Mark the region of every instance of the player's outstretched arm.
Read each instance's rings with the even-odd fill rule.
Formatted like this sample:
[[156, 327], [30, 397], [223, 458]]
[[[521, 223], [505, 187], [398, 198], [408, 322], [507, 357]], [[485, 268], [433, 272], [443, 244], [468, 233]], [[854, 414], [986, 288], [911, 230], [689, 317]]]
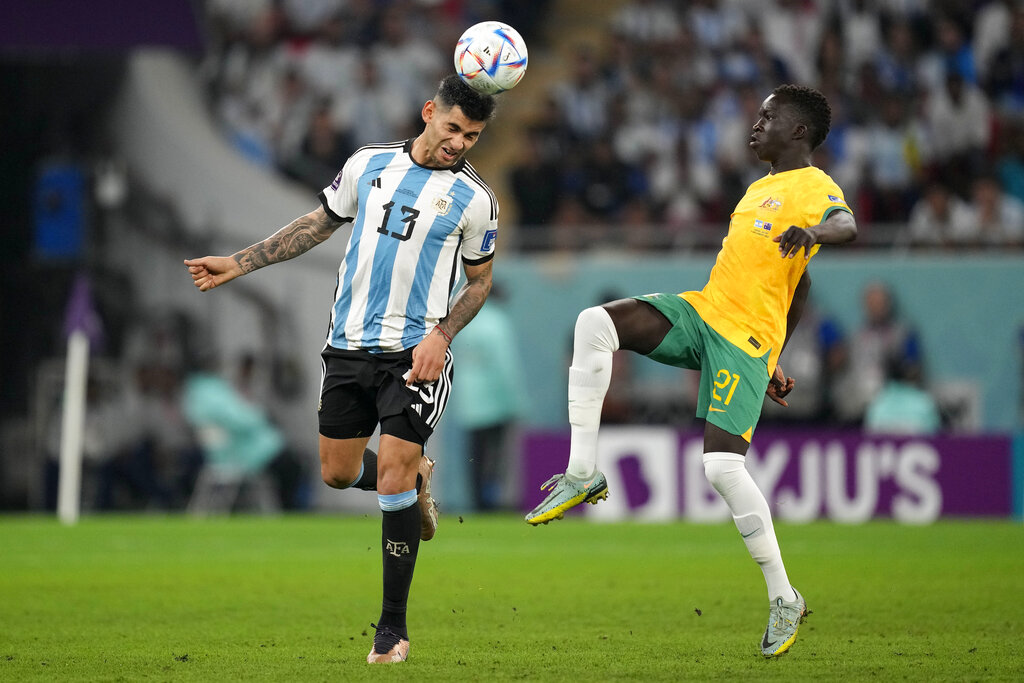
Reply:
[[779, 244], [780, 255], [784, 258], [792, 258], [803, 248], [805, 258], [809, 258], [811, 249], [816, 244], [840, 244], [852, 241], [857, 237], [857, 229], [856, 222], [852, 214], [846, 211], [840, 210], [830, 214], [827, 219], [820, 224], [803, 229], [793, 225], [773, 240]]
[[483, 264], [475, 266], [465, 265], [467, 281], [458, 293], [449, 313], [413, 351], [413, 367], [407, 378], [407, 385], [420, 381], [432, 382], [439, 377], [442, 369], [446, 350], [452, 339], [479, 312], [491, 291], [493, 265], [491, 260]]
[[183, 261], [200, 291], [205, 291], [226, 283], [235, 278], [271, 264], [291, 259], [307, 251], [330, 237], [342, 223], [331, 218], [321, 206], [313, 211], [296, 219], [269, 237], [240, 251], [229, 257], [208, 256]]

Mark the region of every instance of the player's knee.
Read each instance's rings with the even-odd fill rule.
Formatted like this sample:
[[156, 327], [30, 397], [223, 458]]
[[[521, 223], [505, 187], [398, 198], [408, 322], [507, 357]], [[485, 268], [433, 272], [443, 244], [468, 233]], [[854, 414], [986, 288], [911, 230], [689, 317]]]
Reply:
[[354, 483], [358, 476], [358, 467], [354, 470], [336, 463], [327, 461], [321, 461], [321, 476], [324, 483], [333, 488], [342, 489], [348, 488]]
[[582, 310], [577, 318], [574, 333], [574, 339], [576, 344], [584, 343], [598, 350], [613, 352], [619, 348], [618, 336], [615, 326], [609, 314], [603, 307], [595, 306]]
[[379, 467], [377, 489], [379, 494], [395, 494], [402, 493], [416, 487], [417, 483], [417, 466], [403, 463], [392, 463], [387, 466]]
[[743, 465], [729, 461], [705, 458], [704, 463], [704, 470], [706, 479], [719, 494], [724, 495], [730, 486], [734, 477], [733, 472]]

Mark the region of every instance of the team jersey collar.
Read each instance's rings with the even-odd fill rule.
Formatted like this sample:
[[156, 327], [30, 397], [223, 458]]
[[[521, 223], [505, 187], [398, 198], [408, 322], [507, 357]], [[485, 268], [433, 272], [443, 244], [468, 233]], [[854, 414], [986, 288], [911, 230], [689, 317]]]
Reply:
[[414, 158], [412, 154], [413, 143], [416, 138], [409, 138], [405, 143], [402, 150], [408, 155], [413, 164], [419, 167], [432, 171], [449, 171], [454, 173], [458, 173], [464, 168], [466, 161], [465, 155], [451, 167], [442, 169], [440, 168], [433, 168], [421, 165]]
[[807, 164], [809, 165], [789, 169], [781, 171], [769, 171], [768, 175], [776, 177], [785, 174], [803, 171], [810, 169], [817, 168], [812, 164]]

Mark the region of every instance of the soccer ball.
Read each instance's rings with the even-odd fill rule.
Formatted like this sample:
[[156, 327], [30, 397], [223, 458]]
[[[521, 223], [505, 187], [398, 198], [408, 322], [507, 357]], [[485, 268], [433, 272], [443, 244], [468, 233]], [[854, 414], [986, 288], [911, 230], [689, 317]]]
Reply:
[[486, 21], [468, 28], [458, 41], [454, 55], [454, 66], [461, 79], [480, 93], [492, 95], [511, 89], [518, 84], [526, 72], [528, 57], [526, 44], [520, 34], [509, 25], [496, 21]]

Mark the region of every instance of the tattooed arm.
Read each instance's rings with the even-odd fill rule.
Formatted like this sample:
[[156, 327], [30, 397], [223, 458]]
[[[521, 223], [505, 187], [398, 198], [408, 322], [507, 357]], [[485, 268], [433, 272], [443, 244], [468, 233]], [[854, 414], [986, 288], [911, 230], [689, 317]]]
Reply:
[[492, 288], [492, 281], [493, 259], [481, 265], [475, 266], [465, 266], [467, 281], [457, 295], [448, 315], [438, 323], [438, 327], [442, 328], [448, 339], [452, 338], [471, 321], [483, 306]]
[[196, 286], [202, 291], [206, 291], [238, 277], [268, 265], [296, 257], [329, 238], [342, 223], [331, 218], [321, 206], [313, 211], [296, 219], [269, 237], [240, 251], [229, 257], [208, 256], [184, 261]]
[[445, 352], [452, 338], [471, 321], [483, 306], [492, 288], [492, 276], [493, 260], [483, 264], [474, 266], [465, 266], [467, 281], [458, 293], [449, 313], [413, 351], [413, 366], [406, 383], [410, 385], [419, 381], [434, 381], [439, 377], [444, 363]]

